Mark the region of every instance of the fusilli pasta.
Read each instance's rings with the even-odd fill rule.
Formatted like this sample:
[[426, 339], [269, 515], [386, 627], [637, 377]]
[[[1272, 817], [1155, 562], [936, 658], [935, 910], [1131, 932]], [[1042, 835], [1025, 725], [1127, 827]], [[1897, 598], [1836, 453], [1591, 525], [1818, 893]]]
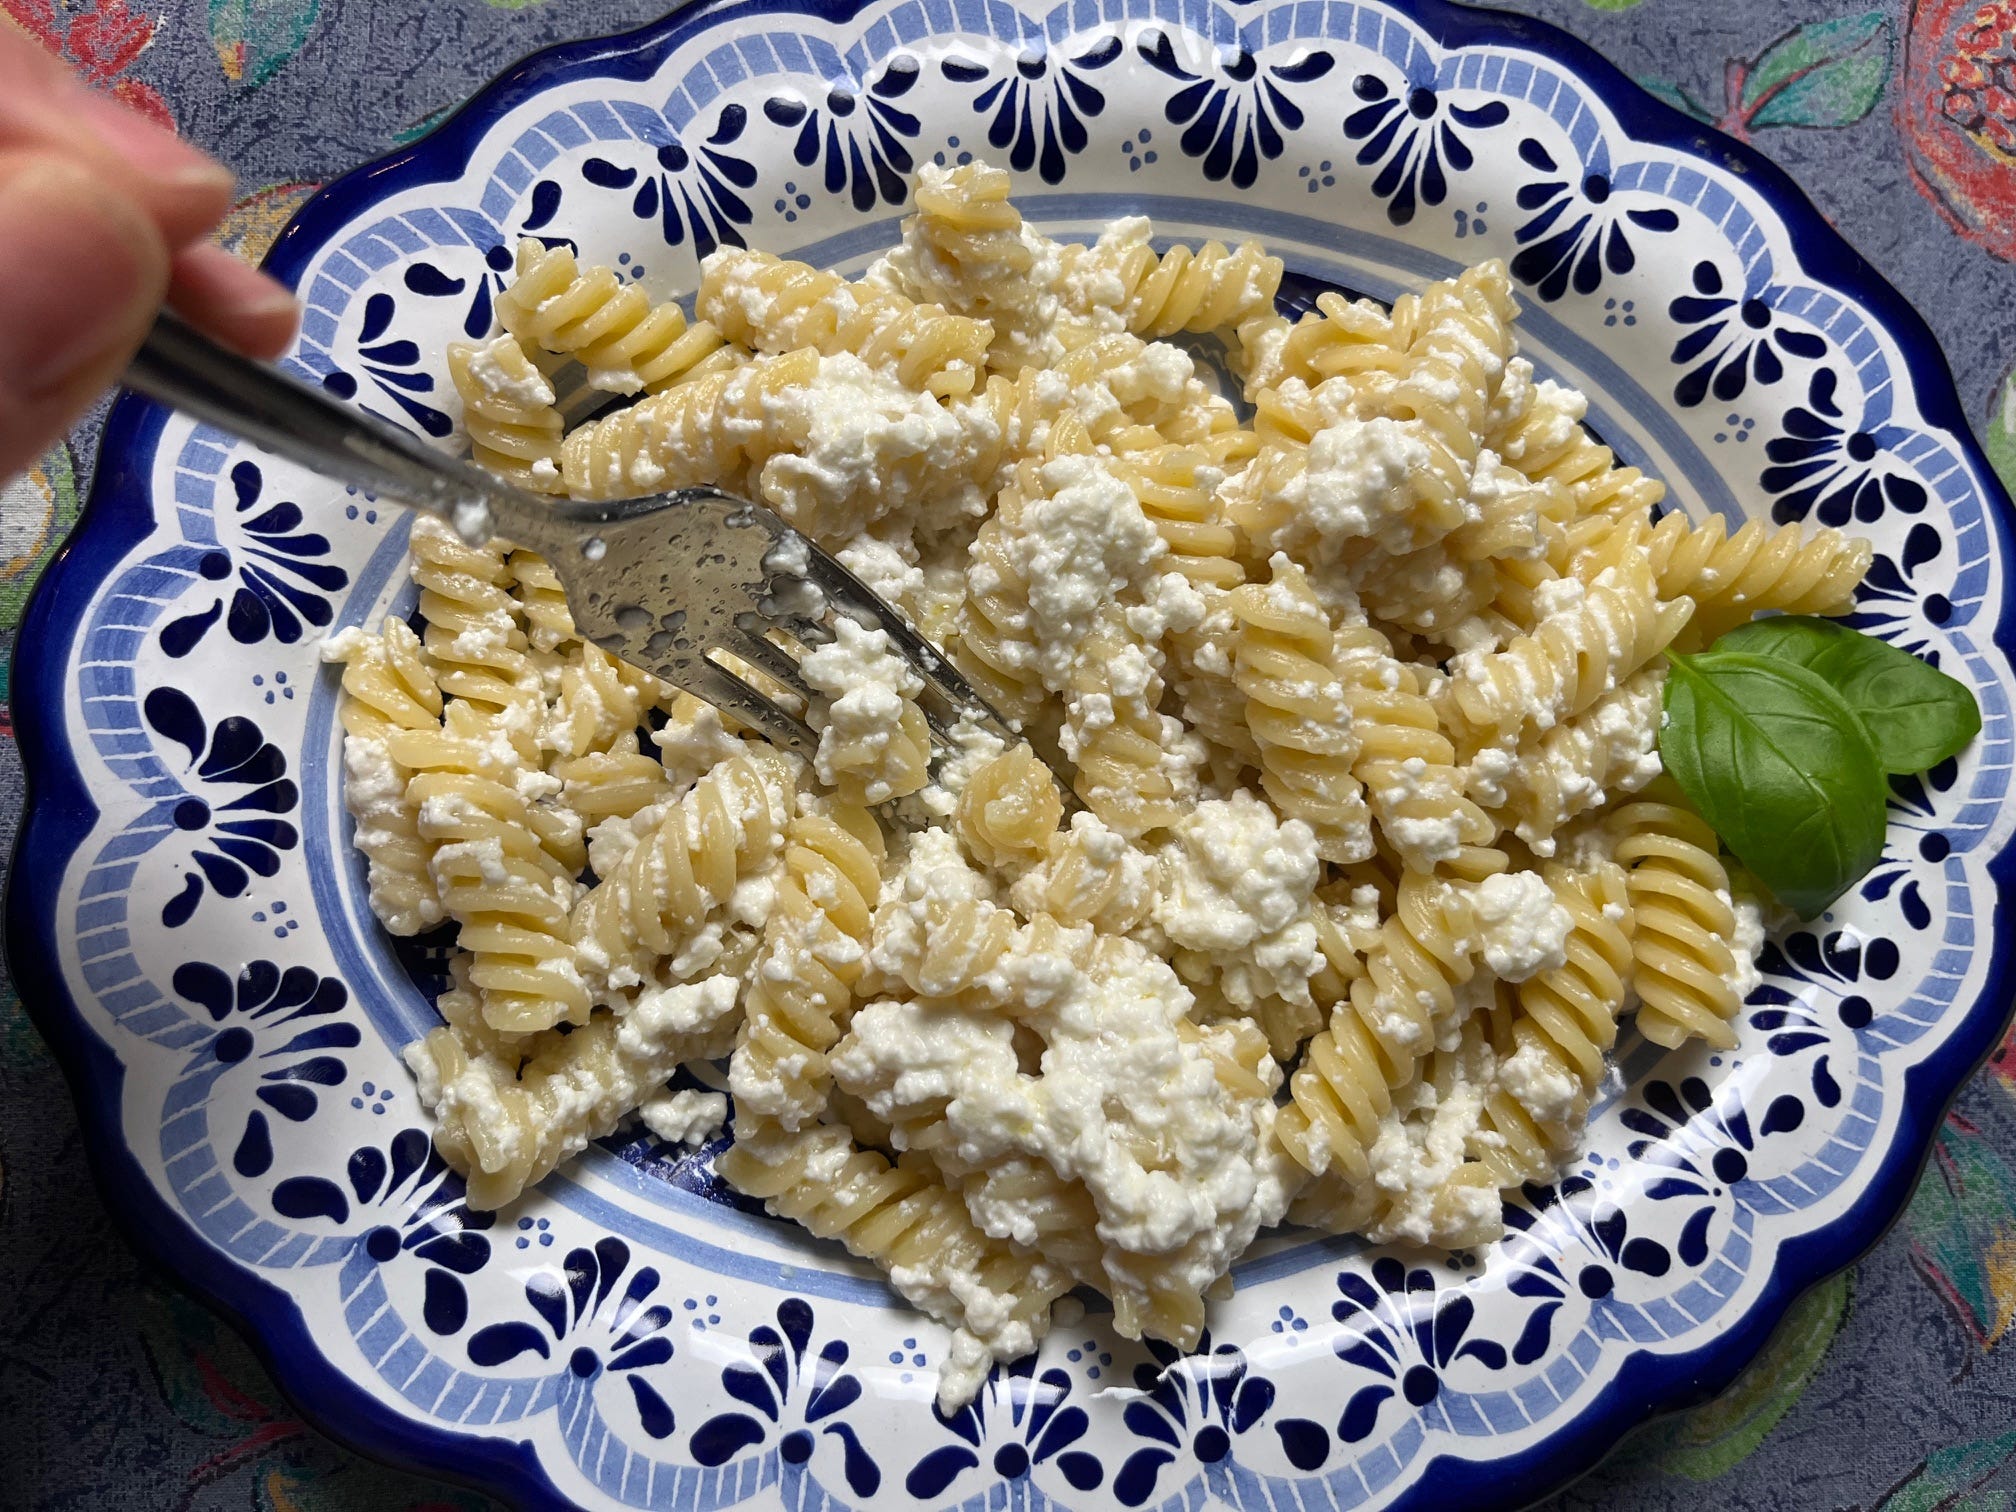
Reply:
[[[1146, 221], [1120, 221], [1089, 246], [1059, 243], [1024, 221], [999, 168], [926, 166], [900, 244], [859, 279], [733, 246], [704, 260], [692, 317], [559, 242], [521, 241], [495, 334], [446, 355], [475, 460], [525, 486], [595, 500], [708, 484], [758, 497], [816, 540], [951, 656], [1021, 738], [952, 726], [883, 634], [846, 620], [789, 645], [817, 749], [801, 759], [583, 639], [550, 562], [421, 521], [411, 535], [417, 618], [339, 634], [346, 791], [372, 905], [396, 934], [455, 928], [440, 1025], [407, 1052], [440, 1147], [480, 1208], [504, 1204], [642, 1106], [664, 1124], [675, 1068], [724, 1058], [734, 1126], [720, 1174], [770, 1211], [881, 1265], [903, 1296], [954, 1330], [940, 1402], [965, 1401], [990, 1365], [1034, 1348], [1066, 1286], [1099, 1288], [1121, 1334], [1194, 1347], [1229, 1268], [1261, 1229], [1288, 1218], [1381, 1241], [1471, 1246], [1498, 1232], [1502, 1189], [1549, 1178], [1578, 1143], [1623, 1013], [1655, 1044], [1733, 1046], [1762, 914], [1732, 892], [1713, 831], [1656, 777], [1664, 662], [1758, 613], [1846, 610], [1872, 549], [1841, 532], [1656, 514], [1664, 490], [1588, 433], [1586, 401], [1517, 354], [1511, 274], [1494, 262], [1380, 305], [1328, 292], [1296, 320], [1275, 309], [1283, 264], [1258, 244], [1157, 247]], [[1175, 344], [1179, 334], [1225, 343], [1252, 418]], [[637, 400], [565, 430], [582, 383]]]
[[681, 380], [732, 366], [742, 355], [725, 344], [720, 333], [706, 322], [690, 323], [674, 302], [655, 303], [639, 285], [626, 283], [609, 267], [579, 268], [567, 246], [549, 246], [528, 237], [517, 244], [514, 282], [496, 299], [496, 317], [510, 335], [559, 356], [571, 356], [583, 364], [590, 387], [622, 394], [655, 392]]
[[1703, 820], [1676, 802], [1654, 798], [1620, 807], [1607, 821], [1618, 862], [1628, 868], [1629, 896], [1636, 923], [1633, 945], [1639, 1006], [1636, 1023], [1646, 1038], [1675, 1047], [1694, 1037], [1725, 1051], [1737, 1044], [1733, 1022], [1741, 1008], [1732, 943], [1736, 927], [1727, 874], [1719, 859], [1716, 837]]

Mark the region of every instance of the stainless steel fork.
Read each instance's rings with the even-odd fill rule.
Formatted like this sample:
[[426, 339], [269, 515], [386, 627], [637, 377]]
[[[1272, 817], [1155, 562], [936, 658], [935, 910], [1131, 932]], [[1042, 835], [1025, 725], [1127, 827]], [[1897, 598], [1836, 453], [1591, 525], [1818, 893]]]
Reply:
[[724, 652], [767, 674], [814, 709], [820, 697], [801, 676], [794, 652], [770, 634], [802, 648], [829, 642], [834, 612], [883, 631], [928, 688], [922, 707], [942, 748], [963, 716], [1011, 744], [1020, 738], [938, 650], [830, 555], [761, 504], [705, 487], [604, 504], [556, 500], [520, 490], [338, 404], [279, 372], [224, 349], [164, 311], [126, 375], [127, 386], [329, 478], [446, 519], [469, 539], [499, 537], [548, 559], [565, 588], [578, 630], [612, 655], [694, 694], [808, 758], [818, 746], [813, 726], [718, 660]]

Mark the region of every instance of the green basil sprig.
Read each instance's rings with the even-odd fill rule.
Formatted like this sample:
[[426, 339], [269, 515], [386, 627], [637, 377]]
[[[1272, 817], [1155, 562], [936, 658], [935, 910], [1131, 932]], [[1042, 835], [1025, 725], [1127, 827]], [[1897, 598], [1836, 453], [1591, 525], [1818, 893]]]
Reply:
[[1886, 773], [1917, 774], [1962, 751], [1980, 731], [1982, 716], [1969, 688], [1918, 658], [1877, 637], [1862, 634], [1838, 622], [1807, 616], [1786, 616], [1755, 621], [1728, 632], [1715, 643], [1715, 652], [1743, 652], [1796, 663], [1819, 676], [1855, 711], [1869, 735]]
[[1803, 616], [1757, 621], [1725, 635], [1708, 651], [1691, 655], [1671, 653], [1659, 747], [1663, 763], [1727, 848], [1784, 904], [1811, 919], [1865, 874], [1881, 856], [1887, 817], [1887, 773], [1916, 772], [1958, 753], [1980, 729], [1979, 711], [1968, 689], [1907, 653], [1837, 623]]

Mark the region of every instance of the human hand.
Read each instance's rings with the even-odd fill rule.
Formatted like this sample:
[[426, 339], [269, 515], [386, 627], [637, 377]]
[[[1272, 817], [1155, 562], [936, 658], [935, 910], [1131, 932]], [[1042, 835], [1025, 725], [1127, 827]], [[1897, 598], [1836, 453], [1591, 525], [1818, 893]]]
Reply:
[[0, 14], [0, 482], [25, 469], [120, 375], [164, 302], [226, 344], [255, 357], [275, 357], [293, 336], [299, 308], [286, 289], [203, 238], [231, 205], [231, 172], [161, 127], [86, 88]]

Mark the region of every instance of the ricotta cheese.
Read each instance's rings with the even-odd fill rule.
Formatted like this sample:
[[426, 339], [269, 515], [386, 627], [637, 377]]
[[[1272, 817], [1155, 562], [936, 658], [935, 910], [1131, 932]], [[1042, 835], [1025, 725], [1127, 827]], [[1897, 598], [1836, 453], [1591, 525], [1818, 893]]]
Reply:
[[863, 801], [874, 806], [918, 788], [917, 732], [904, 726], [906, 707], [925, 690], [923, 681], [895, 651], [885, 630], [866, 629], [845, 614], [834, 616], [835, 639], [806, 653], [799, 665], [806, 682], [826, 699], [811, 701], [807, 718], [820, 737], [813, 768], [820, 782], [830, 787], [848, 779], [860, 785]]
[[822, 358], [814, 381], [768, 401], [786, 414], [796, 448], [769, 457], [757, 478], [760, 495], [799, 529], [820, 537], [832, 523], [864, 524], [902, 511], [920, 529], [944, 529], [983, 510], [985, 501], [971, 485], [947, 486], [971, 469], [972, 439], [956, 415], [930, 393], [916, 391], [850, 353]]
[[1470, 919], [1475, 932], [1474, 946], [1497, 979], [1517, 983], [1566, 963], [1565, 945], [1572, 921], [1543, 876], [1534, 872], [1505, 872], [1464, 887]]
[[655, 1137], [667, 1143], [696, 1148], [714, 1137], [726, 1123], [729, 1100], [721, 1093], [683, 1089], [662, 1092], [643, 1103], [638, 1112], [645, 1125]]
[[1270, 805], [1242, 788], [1227, 800], [1204, 800], [1175, 826], [1172, 841], [1160, 850], [1162, 883], [1152, 916], [1172, 945], [1205, 958], [1227, 1000], [1245, 1008], [1269, 995], [1303, 1003], [1309, 999], [1308, 982], [1322, 960], [1312, 916], [1314, 890], [1322, 873], [1313, 832], [1302, 820], [1281, 820]]
[[[1039, 471], [1043, 492], [1026, 504], [1017, 527], [1006, 533], [1006, 554], [1027, 592], [1027, 631], [1032, 642], [1033, 669], [1053, 692], [1065, 689], [1081, 646], [1099, 615], [1145, 580], [1168, 549], [1144, 513], [1132, 488], [1096, 457], [1069, 455], [1045, 463]], [[990, 586], [976, 580], [973, 591], [984, 592]]]

